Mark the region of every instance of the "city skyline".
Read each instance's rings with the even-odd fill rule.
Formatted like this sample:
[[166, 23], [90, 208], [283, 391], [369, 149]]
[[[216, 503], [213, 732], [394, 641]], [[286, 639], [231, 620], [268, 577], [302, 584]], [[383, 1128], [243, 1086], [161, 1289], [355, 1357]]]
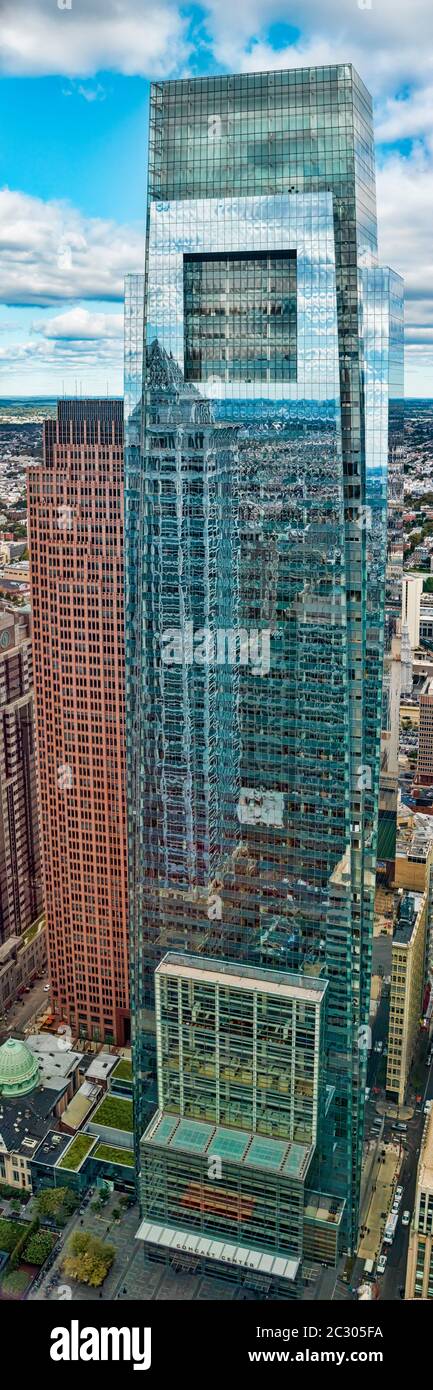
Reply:
[[[80, 1301], [102, 1299], [83, 1332], [97, 1361], [128, 1359], [129, 1314], [153, 1325], [152, 1304], [177, 1352], [176, 1305], [188, 1339], [203, 1305], [241, 1340], [244, 1314], [259, 1345], [249, 1360], [328, 1360], [334, 1303], [370, 1301], [369, 1317], [335, 1308], [336, 1362], [387, 1360], [367, 1342], [383, 1335], [397, 1348], [393, 1319], [381, 1305], [407, 1303], [433, 1300], [433, 118], [433, 12], [427, 0], [290, 0], [160, 0], [0, 0], [0, 795], [0, 1298], [61, 1321], [56, 1300], [69, 1301], [60, 1361], [80, 1336]], [[286, 1334], [291, 1344], [282, 1357], [259, 1343]]]
[[[149, 78], [206, 74], [353, 61], [374, 96], [378, 151], [378, 189], [382, 263], [399, 264], [407, 286], [406, 333], [406, 392], [409, 397], [432, 397], [433, 309], [430, 264], [430, 230], [432, 218], [432, 106], [428, 55], [431, 11], [426, 0], [407, 6], [331, 0], [324, 15], [315, 0], [292, 4], [289, 21], [281, 0], [231, 9], [225, 4], [180, 8], [168, 2], [152, 14], [143, 0], [125, 0], [120, 17], [112, 1], [80, 0], [44, 6], [41, 0], [7, 0], [2, 9], [4, 39], [0, 31], [0, 107], [5, 131], [14, 130], [13, 145], [5, 138], [0, 158], [0, 202], [6, 242], [0, 290], [0, 363], [2, 396], [48, 395], [48, 385], [59, 395], [80, 391], [97, 396], [122, 394], [122, 304], [124, 275], [142, 270], [146, 169], [143, 157], [146, 141]], [[29, 128], [34, 152], [29, 161]]]

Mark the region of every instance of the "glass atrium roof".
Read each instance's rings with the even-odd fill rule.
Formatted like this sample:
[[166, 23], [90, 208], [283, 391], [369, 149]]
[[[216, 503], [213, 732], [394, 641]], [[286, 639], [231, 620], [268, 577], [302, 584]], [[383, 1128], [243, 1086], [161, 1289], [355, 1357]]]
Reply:
[[300, 1181], [304, 1181], [314, 1148], [306, 1144], [276, 1139], [246, 1131], [228, 1128], [201, 1121], [176, 1117], [167, 1113], [158, 1112], [151, 1121], [143, 1137], [143, 1142], [169, 1148], [173, 1150], [200, 1155], [215, 1156], [250, 1167], [259, 1168]]

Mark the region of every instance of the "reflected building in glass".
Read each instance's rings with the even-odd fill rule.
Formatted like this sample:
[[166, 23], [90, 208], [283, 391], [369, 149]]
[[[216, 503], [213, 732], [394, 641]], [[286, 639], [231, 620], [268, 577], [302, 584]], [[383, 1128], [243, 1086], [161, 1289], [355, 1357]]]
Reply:
[[[138, 1141], [157, 1112], [154, 973], [168, 951], [273, 973], [327, 982], [322, 1041], [320, 1132], [309, 1161], [305, 1200], [309, 1211], [338, 1210], [339, 1249], [354, 1250], [358, 1228], [380, 772], [390, 407], [393, 412], [392, 458], [397, 459], [402, 362], [402, 281], [378, 263], [371, 99], [351, 65], [323, 68], [160, 83], [151, 88], [148, 214], [145, 276], [128, 280], [126, 324], [126, 615], [131, 959]], [[148, 1193], [148, 1141], [142, 1145], [143, 1189]], [[299, 1239], [296, 1251], [297, 1268], [313, 1253]]]

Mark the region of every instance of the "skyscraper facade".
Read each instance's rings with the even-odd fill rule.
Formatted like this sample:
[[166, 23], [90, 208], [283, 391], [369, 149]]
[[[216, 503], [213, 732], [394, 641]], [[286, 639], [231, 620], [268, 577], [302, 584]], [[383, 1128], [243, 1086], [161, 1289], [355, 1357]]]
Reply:
[[433, 1117], [430, 1112], [425, 1124], [418, 1165], [413, 1215], [410, 1232], [406, 1276], [405, 1299], [433, 1300]]
[[0, 947], [13, 938], [16, 945], [41, 914], [43, 905], [41, 859], [36, 780], [36, 764], [34, 726], [32, 640], [31, 616], [28, 610], [15, 612], [4, 604], [0, 613]]
[[378, 265], [371, 100], [352, 66], [157, 83], [151, 89], [146, 277], [132, 277], [127, 290], [126, 391], [126, 626], [131, 976], [138, 1122], [141, 1127], [156, 1103], [153, 972], [168, 949], [262, 968], [315, 975], [328, 981], [323, 1082], [333, 1093], [332, 1165], [324, 1189], [344, 1204], [344, 1242], [349, 1251], [356, 1242], [362, 1152], [380, 763], [390, 401], [402, 395], [402, 285], [398, 275]]
[[313, 1186], [326, 1172], [333, 1095], [324, 1082], [324, 1050], [327, 980], [313, 973], [304, 976], [169, 952], [155, 971], [158, 1107], [141, 1142], [141, 1190], [143, 1221], [137, 1234], [155, 1258], [165, 1253], [175, 1260], [187, 1254], [207, 1273], [230, 1274], [262, 1294], [271, 1292], [283, 1298], [299, 1296], [303, 1257], [335, 1266], [340, 1252], [345, 1202], [328, 1196]]
[[129, 1030], [124, 738], [123, 530], [123, 406], [119, 400], [64, 400], [58, 403], [57, 419], [44, 423], [44, 463], [30, 466], [28, 473], [29, 532], [34, 639], [35, 698], [49, 959], [53, 1007], [58, 1017], [70, 1024], [74, 1033], [97, 1040], [125, 1041]]

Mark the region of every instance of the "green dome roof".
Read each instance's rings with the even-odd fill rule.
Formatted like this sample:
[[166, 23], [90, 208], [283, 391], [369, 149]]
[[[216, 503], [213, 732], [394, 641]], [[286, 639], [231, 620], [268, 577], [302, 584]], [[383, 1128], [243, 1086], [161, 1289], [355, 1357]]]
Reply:
[[10, 1038], [0, 1048], [0, 1096], [13, 1098], [30, 1092], [37, 1085], [39, 1078], [39, 1064], [36, 1058], [26, 1044], [16, 1039]]

